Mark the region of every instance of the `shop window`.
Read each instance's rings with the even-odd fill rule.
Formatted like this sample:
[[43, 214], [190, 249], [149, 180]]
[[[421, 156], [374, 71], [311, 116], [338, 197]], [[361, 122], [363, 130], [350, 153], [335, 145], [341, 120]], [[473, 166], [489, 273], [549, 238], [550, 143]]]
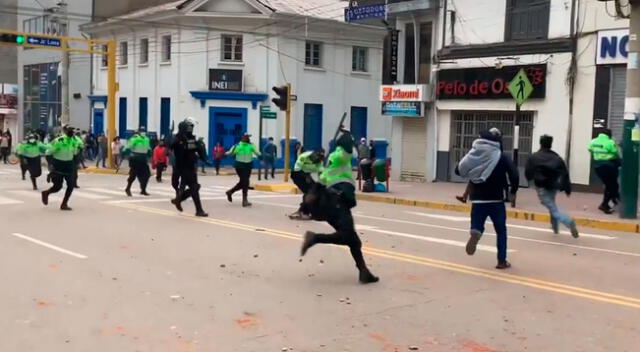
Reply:
[[242, 35], [222, 35], [222, 50], [221, 48], [222, 56], [222, 61], [233, 62], [242, 62], [243, 58], [243, 39]]
[[516, 40], [539, 39], [546, 39], [548, 36], [550, 9], [550, 0], [507, 0], [506, 16], [505, 41]]
[[172, 42], [171, 35], [164, 35], [166, 36], [162, 36], [162, 54], [161, 56], [162, 62], [166, 63], [171, 62], [171, 58]]
[[120, 42], [119, 61], [119, 65], [124, 66], [128, 65], [128, 43], [126, 42]]
[[321, 54], [322, 44], [318, 42], [307, 41], [305, 44], [305, 64], [308, 66], [317, 67], [321, 67], [322, 62], [321, 61]]
[[363, 47], [353, 47], [352, 56], [352, 71], [357, 72], [367, 72], [368, 49]]
[[140, 40], [140, 54], [139, 63], [142, 64], [148, 64], [149, 54], [149, 39], [145, 38]]
[[431, 66], [431, 46], [432, 42], [431, 37], [432, 36], [431, 23], [421, 23], [419, 29], [419, 64], [418, 66], [419, 70], [418, 83], [423, 84], [429, 83]]
[[403, 83], [408, 84], [416, 84], [415, 63], [415, 38], [414, 27], [413, 22], [405, 25], [405, 44], [404, 67], [404, 78]]

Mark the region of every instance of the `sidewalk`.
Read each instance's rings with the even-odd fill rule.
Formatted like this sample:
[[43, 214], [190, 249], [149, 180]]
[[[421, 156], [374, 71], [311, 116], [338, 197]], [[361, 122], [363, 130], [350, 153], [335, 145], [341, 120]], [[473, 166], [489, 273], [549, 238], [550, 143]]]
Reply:
[[[440, 210], [463, 212], [470, 212], [470, 204], [463, 204], [456, 200], [454, 196], [463, 194], [466, 184], [459, 183], [426, 183], [390, 182], [390, 193], [366, 193], [358, 192], [358, 200], [379, 202]], [[557, 203], [560, 209], [575, 218], [579, 226], [618, 231], [640, 233], [640, 225], [638, 220], [624, 220], [619, 218], [617, 213], [609, 215], [603, 213], [597, 209], [602, 199], [602, 194], [574, 192], [569, 198], [563, 193], [557, 195]], [[521, 188], [518, 192], [517, 205], [516, 209], [508, 208], [508, 217], [517, 219], [549, 223], [548, 211], [540, 203], [534, 188]], [[259, 182], [254, 179], [256, 189], [265, 191], [286, 192], [294, 192], [295, 186], [291, 184], [282, 184], [282, 178], [277, 176], [276, 180], [263, 181]]]

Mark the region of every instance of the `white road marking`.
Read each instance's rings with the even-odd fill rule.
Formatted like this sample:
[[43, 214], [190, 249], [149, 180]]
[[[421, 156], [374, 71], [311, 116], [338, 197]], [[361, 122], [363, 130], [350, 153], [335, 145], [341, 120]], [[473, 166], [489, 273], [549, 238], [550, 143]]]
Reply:
[[[460, 222], [468, 222], [470, 221], [469, 217], [460, 217], [426, 213], [420, 212], [404, 211], [409, 214], [438, 219]], [[529, 226], [520, 225], [512, 224], [507, 224], [507, 228], [515, 228], [535, 231], [549, 233], [554, 233], [551, 229]], [[605, 235], [601, 235], [585, 233], [580, 233], [580, 237], [586, 237], [605, 240], [610, 240], [618, 238], [616, 237]], [[570, 235], [570, 232], [566, 231], [562, 231], [559, 233], [566, 235]], [[491, 225], [491, 221], [488, 220], [487, 223]]]
[[[567, 244], [556, 242], [541, 240], [509, 235], [508, 238], [518, 240], [543, 244], [555, 246], [580, 249], [599, 252], [630, 256], [636, 257], [640, 257], [640, 253], [636, 253], [612, 250], [594, 247]], [[455, 228], [451, 227], [416, 222], [404, 220], [393, 219], [363, 215], [358, 214], [357, 217], [375, 220], [393, 222], [413, 225], [438, 229], [468, 233], [468, 229]], [[270, 202], [263, 202], [259, 201], [254, 203], [266, 205], [277, 206], [287, 208], [297, 208], [299, 207], [289, 205]], [[494, 234], [485, 232], [484, 235], [496, 236]]]
[[0, 205], [20, 204], [22, 203], [25, 203], [22, 201], [13, 199], [0, 196]]
[[465, 217], [449, 216], [445, 215], [433, 214], [419, 212], [409, 211], [404, 211], [409, 214], [439, 219], [451, 221], [463, 222], [467, 222], [469, 221], [469, 217]]
[[[11, 190], [10, 193], [18, 194], [26, 197], [33, 198], [41, 199], [41, 193], [38, 191], [15, 190], [14, 190]], [[57, 195], [50, 195], [49, 198], [50, 201], [59, 201], [63, 198]], [[65, 192], [62, 189], [61, 192]]]
[[107, 194], [121, 196], [126, 196], [124, 190], [120, 191], [112, 190], [113, 189], [95, 188], [88, 188], [87, 190], [94, 192], [102, 193]]
[[42, 241], [25, 235], [17, 233], [12, 233], [11, 235], [44, 247], [75, 257], [81, 259], [86, 259], [89, 258], [85, 255], [74, 252]]
[[74, 190], [72, 197], [75, 196], [86, 199], [95, 200], [100, 200], [111, 199], [111, 197], [99, 195], [77, 190]]
[[[164, 199], [149, 198], [145, 199], [138, 199], [116, 200], [102, 202], [105, 204], [117, 204], [140, 203], [158, 203], [165, 202], [169, 203], [169, 199]], [[272, 193], [267, 195], [256, 195], [250, 196], [250, 202], [252, 198], [253, 199], [285, 198], [296, 197], [298, 195], [273, 195]], [[201, 201], [210, 200], [227, 200], [226, 196], [221, 197], [219, 196], [217, 197], [201, 197]], [[260, 202], [253, 202], [257, 204], [260, 204]]]

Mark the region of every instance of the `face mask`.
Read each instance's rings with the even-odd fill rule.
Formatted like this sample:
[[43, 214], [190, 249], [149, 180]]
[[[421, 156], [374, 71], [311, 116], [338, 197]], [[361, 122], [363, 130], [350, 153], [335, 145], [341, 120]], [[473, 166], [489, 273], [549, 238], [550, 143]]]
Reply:
[[31, 143], [35, 143], [35, 139], [29, 139], [28, 142]]

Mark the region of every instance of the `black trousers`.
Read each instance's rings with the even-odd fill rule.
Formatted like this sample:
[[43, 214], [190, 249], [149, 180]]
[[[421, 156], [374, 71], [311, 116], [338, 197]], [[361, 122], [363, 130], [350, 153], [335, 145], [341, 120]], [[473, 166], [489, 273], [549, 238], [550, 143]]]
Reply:
[[[334, 188], [327, 188], [316, 183], [305, 197], [305, 201], [312, 212], [314, 219], [327, 221], [329, 225], [335, 229], [335, 232], [330, 234], [315, 234], [313, 244], [320, 243], [348, 246], [357, 268], [361, 271], [368, 270], [362, 252], [362, 243], [356, 231], [352, 214], [351, 209], [354, 203], [347, 195], [346, 199], [343, 194]], [[340, 184], [343, 189], [346, 185]], [[347, 184], [352, 188], [354, 186]]]
[[618, 182], [619, 170], [617, 165], [613, 162], [609, 162], [599, 166], [595, 168], [596, 173], [600, 179], [603, 183], [605, 187], [603, 198], [601, 205], [602, 207], [609, 208], [609, 202], [613, 201], [617, 203], [620, 197], [619, 192], [619, 186]]
[[21, 174], [23, 181], [25, 178], [27, 170], [28, 172], [28, 167], [26, 158], [21, 156], [20, 158], [20, 162]]
[[42, 175], [41, 157], [38, 156], [33, 158], [23, 157], [23, 162], [21, 162], [21, 167], [24, 167], [23, 174], [23, 178], [26, 170], [29, 172], [32, 184], [34, 188], [38, 188], [37, 187], [36, 179]]
[[161, 181], [162, 179], [162, 173], [166, 170], [167, 166], [165, 163], [158, 163], [156, 166], [156, 179], [157, 181]]
[[[291, 174], [291, 178], [294, 183], [300, 190], [303, 194], [307, 194], [312, 188], [315, 183], [313, 179], [310, 174], [302, 171], [293, 171]], [[303, 195], [303, 202], [300, 205], [298, 211], [303, 214], [310, 214], [310, 210], [305, 206], [304, 197]]]
[[51, 180], [53, 184], [51, 188], [45, 192], [49, 194], [56, 193], [60, 191], [63, 187], [63, 183], [66, 182], [66, 186], [67, 186], [62, 203], [62, 205], [67, 205], [76, 184], [76, 175], [77, 165], [72, 161], [67, 162], [53, 162], [53, 171], [51, 174]]
[[148, 163], [144, 160], [132, 158], [130, 161], [130, 167], [129, 176], [127, 180], [127, 189], [130, 190], [131, 186], [137, 177], [140, 184], [141, 191], [146, 192], [147, 185], [151, 174], [150, 169]]
[[221, 162], [223, 160], [219, 159], [214, 159], [214, 164], [216, 172], [216, 175], [219, 175], [219, 173]]
[[176, 198], [178, 202], [182, 202], [188, 199], [188, 198], [192, 198], [197, 212], [203, 212], [203, 209], [199, 193], [200, 185], [198, 182], [197, 170], [195, 168], [188, 170], [181, 170], [178, 172], [179, 176], [179, 186]]
[[243, 199], [247, 199], [250, 184], [250, 180], [252, 169], [252, 163], [246, 163], [236, 162], [235, 167], [236, 172], [239, 178], [239, 181], [230, 191], [232, 194], [242, 189]]

